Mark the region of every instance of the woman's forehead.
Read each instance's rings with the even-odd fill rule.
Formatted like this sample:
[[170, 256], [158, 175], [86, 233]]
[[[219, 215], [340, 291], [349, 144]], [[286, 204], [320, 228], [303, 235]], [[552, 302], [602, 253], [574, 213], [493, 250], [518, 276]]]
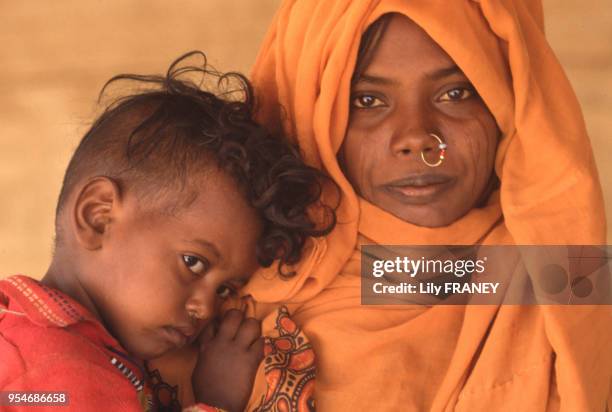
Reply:
[[[365, 25], [357, 36], [362, 36], [369, 27], [384, 19], [395, 20], [394, 25], [400, 24], [404, 26], [412, 25], [413, 34], [420, 32], [421, 36], [426, 35], [430, 46], [441, 51], [437, 56], [446, 56], [472, 84], [495, 117], [504, 134], [510, 133], [514, 127], [512, 107], [514, 100], [512, 93], [512, 77], [507, 59], [504, 55], [506, 43], [502, 41], [485, 16], [478, 3], [469, 1], [445, 2], [412, 1], [396, 0], [383, 0], [365, 19]], [[425, 56], [421, 54], [418, 58], [422, 60]]]
[[407, 17], [395, 13], [390, 19], [385, 31], [376, 46], [376, 50], [373, 51], [371, 60], [365, 69], [368, 75], [374, 75], [386, 72], [401, 72], [407, 69], [436, 71], [443, 70], [452, 70], [457, 72], [458, 68], [452, 58], [419, 26]]

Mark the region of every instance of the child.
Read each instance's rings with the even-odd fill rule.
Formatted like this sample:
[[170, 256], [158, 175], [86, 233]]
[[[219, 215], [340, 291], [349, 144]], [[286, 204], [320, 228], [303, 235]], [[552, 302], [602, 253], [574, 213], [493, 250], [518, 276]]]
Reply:
[[259, 323], [236, 310], [228, 311], [215, 331], [212, 321], [221, 302], [234, 294], [259, 264], [269, 266], [277, 258], [281, 265], [297, 262], [306, 237], [326, 234], [334, 223], [318, 229], [305, 212], [319, 198], [318, 173], [303, 164], [295, 150], [284, 141], [270, 136], [251, 119], [252, 104], [250, 84], [239, 74], [221, 76], [219, 80], [236, 79], [241, 83], [245, 101], [227, 101], [177, 77], [192, 72], [220, 76], [203, 69], [177, 66], [193, 52], [173, 62], [166, 77], [119, 75], [108, 81], [133, 80], [158, 87], [154, 90], [123, 97], [109, 106], [82, 139], [66, 171], [56, 213], [56, 244], [52, 263], [42, 281], [16, 275], [0, 282], [0, 404], [18, 409], [22, 406], [63, 405], [78, 411], [133, 411], [155, 408], [146, 392], [144, 362], [195, 341], [203, 329], [201, 355], [192, 379], [198, 404], [193, 410], [217, 410], [206, 405], [237, 411], [244, 409], [263, 350]]

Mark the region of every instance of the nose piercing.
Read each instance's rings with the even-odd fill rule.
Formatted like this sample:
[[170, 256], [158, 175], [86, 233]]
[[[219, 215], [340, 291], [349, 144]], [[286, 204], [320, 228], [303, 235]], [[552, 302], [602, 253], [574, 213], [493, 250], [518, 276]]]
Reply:
[[429, 133], [429, 135], [437, 140], [438, 144], [439, 156], [438, 160], [434, 163], [429, 163], [425, 157], [423, 149], [420, 154], [423, 161], [427, 166], [432, 167], [438, 167], [444, 161], [446, 152], [447, 146], [439, 136], [433, 133]]

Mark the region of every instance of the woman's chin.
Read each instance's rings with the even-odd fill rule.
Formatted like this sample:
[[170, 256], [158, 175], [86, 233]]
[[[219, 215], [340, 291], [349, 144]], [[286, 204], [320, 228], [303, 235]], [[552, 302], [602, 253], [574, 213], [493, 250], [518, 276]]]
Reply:
[[450, 205], [446, 202], [441, 202], [418, 204], [407, 204], [399, 202], [371, 202], [376, 206], [402, 220], [413, 225], [430, 228], [438, 228], [448, 226], [465, 214], [452, 213], [448, 210]]
[[429, 228], [439, 228], [448, 226], [455, 220], [446, 218], [445, 217], [435, 213], [425, 216], [419, 214], [413, 213], [408, 213], [400, 218], [406, 222], [417, 226]]

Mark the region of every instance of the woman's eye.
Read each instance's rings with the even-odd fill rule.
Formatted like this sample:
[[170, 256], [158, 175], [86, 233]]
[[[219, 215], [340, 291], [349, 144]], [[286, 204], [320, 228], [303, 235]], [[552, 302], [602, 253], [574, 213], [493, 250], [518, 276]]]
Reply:
[[474, 91], [467, 88], [460, 87], [462, 88], [455, 88], [450, 90], [446, 92], [440, 97], [439, 101], [459, 101], [467, 99], [474, 95]]
[[222, 299], [225, 299], [232, 295], [235, 291], [233, 288], [227, 285], [222, 285], [218, 287], [216, 292], [218, 297]]
[[183, 259], [184, 263], [190, 271], [197, 275], [201, 275], [205, 273], [208, 268], [208, 263], [204, 261], [197, 257], [190, 255], [183, 255]]
[[352, 98], [351, 102], [351, 106], [354, 108], [365, 109], [381, 107], [385, 106], [385, 103], [380, 99], [374, 96], [370, 95], [359, 95]]

